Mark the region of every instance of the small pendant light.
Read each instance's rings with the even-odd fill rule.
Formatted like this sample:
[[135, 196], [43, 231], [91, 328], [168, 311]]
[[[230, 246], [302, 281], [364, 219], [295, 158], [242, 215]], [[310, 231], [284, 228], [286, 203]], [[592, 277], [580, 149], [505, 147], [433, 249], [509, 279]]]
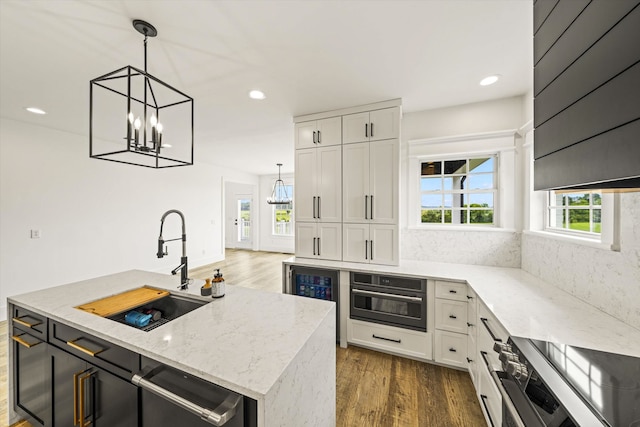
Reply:
[[271, 196], [267, 198], [267, 204], [289, 204], [293, 202], [290, 196], [284, 183], [281, 178], [281, 168], [282, 164], [278, 163], [277, 165], [279, 169], [278, 175], [278, 179], [274, 183], [272, 190]]

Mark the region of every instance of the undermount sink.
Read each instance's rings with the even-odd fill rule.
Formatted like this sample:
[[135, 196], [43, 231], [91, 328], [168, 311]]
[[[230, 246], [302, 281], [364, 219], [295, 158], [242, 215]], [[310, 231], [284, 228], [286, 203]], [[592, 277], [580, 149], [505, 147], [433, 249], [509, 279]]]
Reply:
[[169, 295], [145, 304], [135, 308], [132, 310], [143, 311], [150, 309], [158, 310], [161, 314], [161, 318], [157, 320], [153, 320], [146, 326], [142, 327], [138, 327], [130, 324], [125, 321], [125, 315], [131, 310], [105, 317], [107, 318], [141, 330], [148, 331], [152, 330], [177, 318], [209, 303], [213, 300], [194, 296], [190, 296], [171, 293]]

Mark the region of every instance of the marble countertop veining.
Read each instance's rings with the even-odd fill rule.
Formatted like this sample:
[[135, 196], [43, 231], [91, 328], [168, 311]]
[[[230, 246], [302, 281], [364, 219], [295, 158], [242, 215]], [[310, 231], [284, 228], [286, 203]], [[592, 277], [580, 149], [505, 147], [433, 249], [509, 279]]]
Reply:
[[255, 399], [263, 398], [276, 383], [289, 364], [326, 317], [335, 314], [335, 303], [227, 285], [224, 298], [201, 297], [199, 293], [202, 280], [192, 284], [187, 292], [211, 302], [151, 331], [147, 332], [74, 308], [75, 306], [145, 285], [166, 289], [179, 294], [177, 276], [133, 270], [10, 297], [8, 301], [129, 349]]
[[467, 282], [503, 325], [510, 335], [543, 340], [640, 357], [640, 330], [631, 326], [564, 291], [518, 268], [492, 267], [449, 263], [402, 260], [398, 266], [388, 266], [297, 258], [291, 256], [285, 263], [322, 268], [330, 268], [353, 271], [406, 275], [436, 279], [463, 281]]

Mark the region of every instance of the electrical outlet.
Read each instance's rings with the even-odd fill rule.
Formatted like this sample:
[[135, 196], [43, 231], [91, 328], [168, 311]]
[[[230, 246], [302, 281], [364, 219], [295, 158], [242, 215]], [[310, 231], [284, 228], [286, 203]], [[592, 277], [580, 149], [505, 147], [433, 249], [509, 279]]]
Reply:
[[41, 236], [40, 230], [36, 229], [31, 229], [30, 231], [30, 235], [31, 239], [39, 239]]

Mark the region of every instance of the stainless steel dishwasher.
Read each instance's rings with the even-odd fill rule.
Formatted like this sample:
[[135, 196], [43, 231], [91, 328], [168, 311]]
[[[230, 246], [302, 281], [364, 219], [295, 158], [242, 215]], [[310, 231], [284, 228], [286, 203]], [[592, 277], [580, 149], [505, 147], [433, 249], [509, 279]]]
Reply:
[[141, 389], [141, 427], [174, 427], [180, 425], [195, 427], [223, 426], [228, 427], [253, 427], [257, 425], [257, 401], [148, 358], [142, 357], [143, 370], [132, 377], [131, 382]]

